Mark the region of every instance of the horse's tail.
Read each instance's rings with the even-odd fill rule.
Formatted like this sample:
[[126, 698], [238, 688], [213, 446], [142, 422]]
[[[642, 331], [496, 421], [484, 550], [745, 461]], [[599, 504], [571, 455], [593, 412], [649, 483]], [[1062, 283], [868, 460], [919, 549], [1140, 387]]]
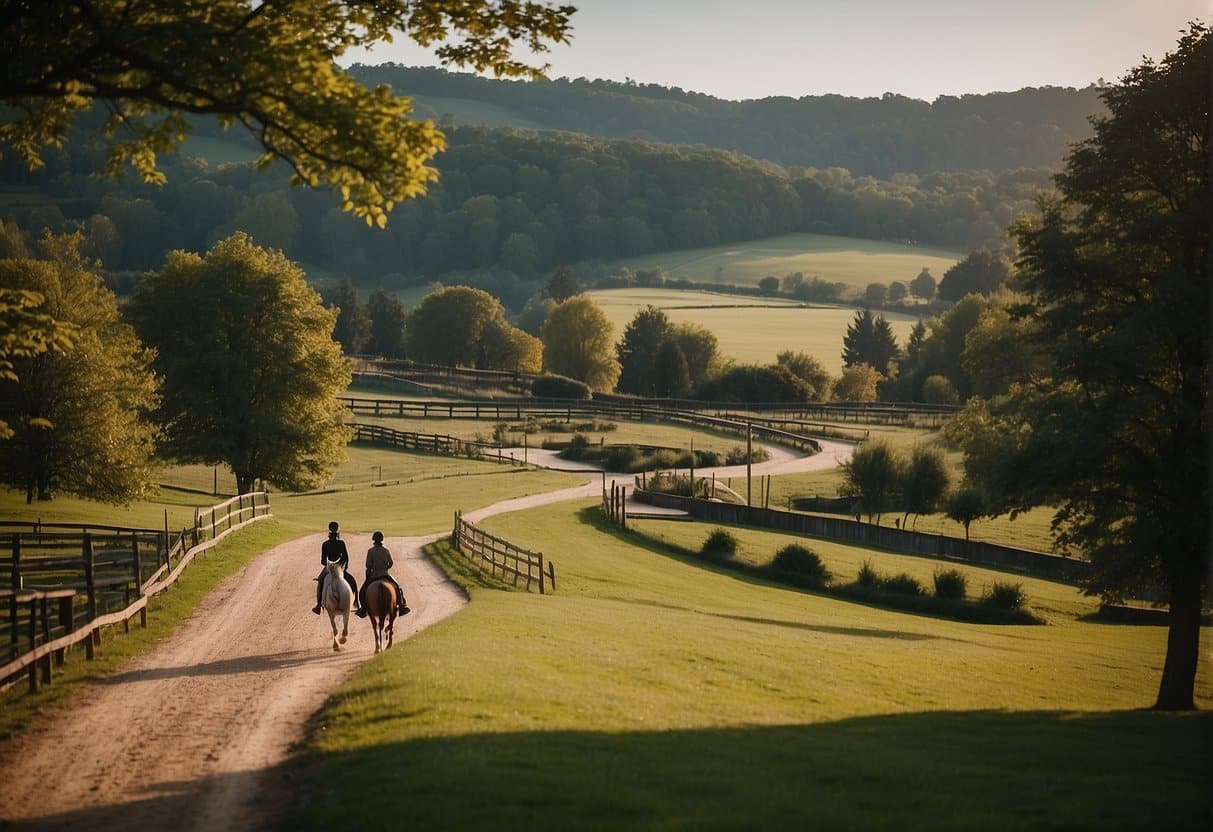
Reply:
[[376, 579], [366, 588], [366, 604], [371, 615], [381, 620], [387, 620], [392, 617], [396, 609], [395, 589], [388, 580]]

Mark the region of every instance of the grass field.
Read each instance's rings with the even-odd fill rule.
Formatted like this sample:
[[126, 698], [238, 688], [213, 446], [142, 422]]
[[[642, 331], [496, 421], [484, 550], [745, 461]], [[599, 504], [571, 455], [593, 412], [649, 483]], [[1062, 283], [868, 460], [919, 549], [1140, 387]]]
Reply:
[[801, 272], [806, 278], [817, 277], [827, 281], [841, 283], [861, 293], [869, 283], [910, 282], [925, 266], [937, 280], [964, 255], [953, 251], [839, 236], [798, 233], [759, 240], [701, 249], [659, 253], [609, 262], [608, 268], [664, 269], [668, 277], [715, 283], [755, 286], [760, 278]]
[[[467, 573], [441, 543], [434, 552], [468, 588], [472, 603], [457, 616], [369, 661], [317, 721], [312, 741], [287, 772], [301, 797], [287, 826], [317, 830], [342, 821], [372, 826], [407, 817], [410, 824], [447, 829], [517, 828], [540, 829], [1204, 829], [1209, 825], [1210, 716], [1140, 712], [1154, 699], [1166, 637], [1162, 628], [1099, 625], [1082, 617], [1092, 606], [1071, 587], [1032, 581], [1029, 591], [1048, 626], [971, 625], [847, 602], [721, 571], [633, 535], [604, 527], [591, 504], [566, 504], [491, 518], [481, 525], [523, 546], [540, 549], [557, 565], [558, 591], [547, 597], [499, 590]], [[930, 568], [930, 562], [883, 554], [880, 568]], [[1213, 680], [1206, 664], [1198, 681], [1198, 701], [1213, 705]], [[769, 550], [779, 536], [745, 533], [747, 551]], [[839, 566], [864, 554], [830, 550], [828, 558]], [[706, 530], [672, 523], [693, 538]]]
[[[650, 305], [663, 310], [672, 322], [698, 324], [717, 334], [719, 354], [740, 363], [772, 363], [780, 352], [787, 350], [807, 353], [816, 357], [831, 374], [838, 375], [842, 369], [842, 340], [857, 311], [854, 307], [816, 305], [808, 307], [783, 301], [692, 291], [629, 288], [588, 292], [613, 326], [615, 340], [622, 338], [626, 326], [639, 311]], [[904, 345], [918, 317], [909, 314], [884, 311], [899, 345]]]

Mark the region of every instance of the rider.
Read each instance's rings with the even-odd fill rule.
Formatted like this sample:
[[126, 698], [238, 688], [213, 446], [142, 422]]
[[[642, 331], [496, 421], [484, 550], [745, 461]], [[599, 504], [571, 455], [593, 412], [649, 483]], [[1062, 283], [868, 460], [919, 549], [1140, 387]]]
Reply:
[[[355, 577], [348, 571], [349, 563], [349, 555], [344, 541], [338, 537], [339, 524], [334, 520], [328, 524], [329, 536], [322, 544], [321, 559], [322, 565], [335, 561], [341, 564], [344, 576], [353, 591], [355, 609], [357, 612], [359, 600], [358, 588]], [[317, 602], [312, 611], [319, 616], [321, 609], [325, 572], [323, 568], [317, 579]]]
[[380, 531], [375, 531], [372, 536], [373, 546], [367, 551], [365, 570], [365, 575], [360, 598], [361, 605], [356, 614], [360, 617], [366, 617], [365, 594], [367, 587], [372, 581], [382, 579], [388, 581], [395, 587], [398, 604], [398, 615], [407, 615], [410, 611], [406, 603], [403, 591], [399, 584], [390, 574], [388, 570], [394, 565], [390, 551], [383, 544], [384, 534]]

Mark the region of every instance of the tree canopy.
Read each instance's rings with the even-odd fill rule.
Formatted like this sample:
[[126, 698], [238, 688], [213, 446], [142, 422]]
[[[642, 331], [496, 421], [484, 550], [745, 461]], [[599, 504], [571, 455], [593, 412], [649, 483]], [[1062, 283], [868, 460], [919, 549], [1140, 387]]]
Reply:
[[383, 85], [370, 90], [335, 63], [349, 49], [383, 42], [400, 32], [422, 46], [432, 46], [445, 63], [508, 76], [539, 76], [543, 70], [514, 58], [511, 46], [519, 41], [538, 54], [568, 38], [573, 7], [515, 0], [379, 0], [373, 3], [320, 0], [149, 0], [90, 0], [86, 2], [9, 4], [0, 19], [0, 37], [7, 46], [0, 60], [0, 98], [16, 116], [0, 125], [0, 142], [10, 145], [32, 168], [41, 164], [41, 148], [64, 141], [76, 116], [103, 100], [108, 112], [103, 132], [114, 139], [106, 155], [105, 172], [116, 176], [128, 163], [148, 182], [162, 181], [156, 155], [179, 148], [190, 128], [186, 113], [216, 117], [225, 125], [243, 124], [263, 148], [262, 165], [279, 158], [290, 166], [295, 181], [309, 186], [330, 185], [340, 192], [343, 208], [382, 226], [395, 203], [422, 193], [436, 174], [428, 161], [445, 146], [443, 134], [429, 121], [410, 118], [411, 104]]
[[1209, 198], [1210, 29], [1195, 23], [1160, 64], [1148, 60], [1102, 94], [1109, 114], [1093, 119], [1095, 135], [1075, 148], [1057, 181], [1059, 197], [1041, 200], [1039, 214], [1014, 230], [1021, 249], [1017, 279], [1029, 298], [1020, 312], [1034, 319], [1028, 334], [1053, 360], [1049, 374], [1011, 387], [1009, 395], [970, 408], [954, 429], [964, 441], [967, 474], [1004, 511], [1044, 504], [1060, 506], [1053, 522], [1059, 544], [1084, 551], [1095, 568], [1088, 590], [1112, 599], [1154, 585], [1168, 592], [1171, 624], [1156, 708], [1192, 708], [1194, 680], [1199, 659], [1200, 615], [1209, 572], [1210, 349]]
[[9, 372], [0, 376], [0, 425], [8, 424], [11, 436], [0, 444], [0, 476], [5, 484], [25, 491], [27, 500], [50, 499], [57, 491], [114, 503], [125, 503], [140, 496], [153, 480], [152, 458], [157, 432], [149, 417], [159, 402], [158, 384], [150, 368], [152, 355], [140, 344], [131, 327], [120, 320], [115, 294], [106, 289], [94, 265], [80, 255], [80, 235], [44, 238], [40, 243], [41, 259], [0, 259], [0, 299], [15, 296], [39, 338], [8, 350]]
[[179, 461], [229, 465], [242, 493], [248, 492], [258, 478], [284, 489], [301, 490], [319, 485], [343, 458], [350, 433], [337, 397], [347, 388], [352, 374], [338, 343], [331, 338], [337, 313], [325, 307], [319, 295], [307, 285], [302, 270], [278, 252], [265, 251], [240, 233], [218, 243], [204, 255], [173, 251], [162, 269], [145, 279], [129, 304], [129, 313], [143, 341], [157, 350], [154, 367], [163, 379], [163, 401], [159, 414], [166, 436], [165, 453]]
[[614, 354], [613, 327], [599, 306], [588, 295], [577, 295], [558, 305], [551, 311], [542, 329], [543, 363], [545, 371], [582, 381], [596, 391], [607, 392], [613, 390], [620, 374], [620, 365]]

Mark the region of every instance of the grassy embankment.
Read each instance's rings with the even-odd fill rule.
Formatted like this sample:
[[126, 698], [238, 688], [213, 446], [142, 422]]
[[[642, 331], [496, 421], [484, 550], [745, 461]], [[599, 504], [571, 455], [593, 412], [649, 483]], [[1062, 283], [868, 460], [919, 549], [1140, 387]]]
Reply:
[[[457, 616], [369, 661], [320, 718], [308, 750], [288, 768], [300, 799], [288, 827], [317, 830], [338, 821], [375, 825], [406, 817], [411, 824], [448, 829], [515, 828], [862, 828], [866, 829], [1207, 828], [1210, 716], [1144, 713], [1156, 690], [1166, 637], [1162, 628], [1100, 625], [1084, 618], [1095, 606], [1071, 587], [1026, 580], [1032, 608], [1049, 620], [1048, 626], [972, 625], [852, 603], [725, 572], [636, 536], [604, 527], [590, 504], [565, 504], [490, 518], [482, 525], [522, 546], [541, 549], [557, 566], [558, 591], [543, 597], [501, 590], [470, 572], [439, 543], [435, 554], [468, 588], [472, 602]], [[821, 545], [822, 556], [840, 575], [867, 556], [889, 571], [930, 569], [930, 561]], [[739, 530], [745, 557], [768, 557], [786, 536]], [[1201, 706], [1213, 705], [1213, 682], [1206, 664], [1197, 683]], [[706, 527], [670, 522], [668, 534], [706, 535]], [[988, 578], [974, 568], [971, 589]]]

